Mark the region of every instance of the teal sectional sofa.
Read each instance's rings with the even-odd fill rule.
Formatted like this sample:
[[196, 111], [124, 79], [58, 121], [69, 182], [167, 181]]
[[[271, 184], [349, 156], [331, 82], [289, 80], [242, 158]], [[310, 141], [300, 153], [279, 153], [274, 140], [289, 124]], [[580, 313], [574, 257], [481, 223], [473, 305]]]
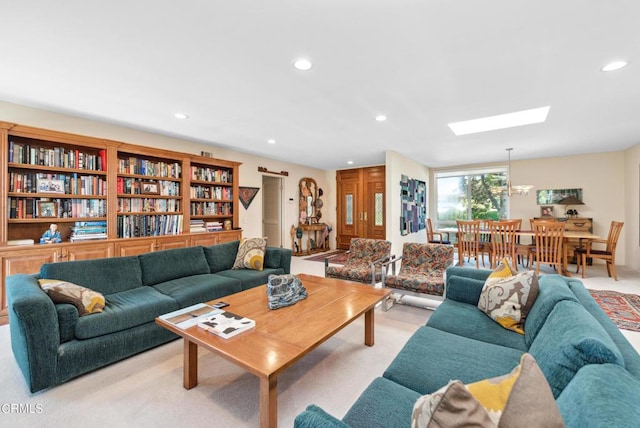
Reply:
[[[532, 354], [550, 386], [559, 411], [567, 427], [627, 427], [640, 425], [640, 356], [593, 299], [580, 281], [556, 275], [544, 275], [539, 278], [539, 294], [525, 321], [525, 335], [504, 329], [476, 307], [484, 282], [492, 271], [453, 267], [447, 270], [445, 300], [431, 316], [426, 325], [419, 327], [382, 375], [373, 380], [341, 420], [312, 404], [295, 419], [295, 427], [410, 427], [414, 403], [422, 395], [432, 393], [456, 378], [466, 384], [509, 373], [518, 363], [524, 352]], [[522, 426], [531, 426], [525, 419]]]
[[[206, 247], [198, 246], [147, 253], [135, 256], [44, 264], [38, 274], [20, 274], [7, 277], [7, 289], [11, 342], [14, 355], [32, 393], [57, 385], [88, 372], [177, 338], [174, 334], [156, 324], [154, 320], [157, 316], [195, 304], [216, 299], [266, 283], [269, 275], [290, 273], [291, 250], [272, 247], [265, 249], [264, 270], [232, 269], [239, 246], [239, 241]], [[41, 278], [67, 281], [103, 293], [107, 304], [102, 312], [80, 317], [75, 306], [68, 304], [55, 304], [40, 287], [38, 282]]]

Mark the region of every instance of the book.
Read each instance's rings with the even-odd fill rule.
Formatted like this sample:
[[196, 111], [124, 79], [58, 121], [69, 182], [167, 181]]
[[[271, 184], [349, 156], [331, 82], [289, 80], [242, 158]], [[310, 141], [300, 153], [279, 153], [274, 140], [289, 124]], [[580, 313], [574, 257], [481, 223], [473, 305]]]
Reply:
[[226, 311], [220, 311], [220, 313], [205, 318], [198, 323], [198, 327], [224, 338], [229, 338], [255, 327], [256, 324], [254, 320]]
[[159, 318], [173, 324], [182, 330], [196, 325], [200, 322], [223, 311], [203, 303], [199, 303], [185, 308], [162, 315]]

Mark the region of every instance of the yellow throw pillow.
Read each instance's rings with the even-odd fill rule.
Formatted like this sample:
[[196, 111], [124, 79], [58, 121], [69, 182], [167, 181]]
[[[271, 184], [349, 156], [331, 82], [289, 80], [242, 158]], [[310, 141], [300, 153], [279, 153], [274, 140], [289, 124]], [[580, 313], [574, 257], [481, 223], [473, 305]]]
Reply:
[[551, 389], [535, 360], [530, 354], [523, 354], [519, 365], [509, 374], [473, 383], [466, 386], [458, 380], [453, 381], [434, 393], [420, 397], [415, 403], [412, 416], [412, 428], [459, 427], [473, 426], [482, 427], [512, 427], [545, 428], [564, 427], [564, 423], [554, 399]]
[[502, 279], [509, 278], [515, 275], [515, 272], [513, 272], [506, 258], [503, 258], [492, 273], [490, 274], [485, 283], [486, 284], [490, 284], [498, 281]]
[[264, 263], [264, 254], [266, 250], [267, 242], [267, 238], [243, 238], [240, 243], [236, 258], [232, 269], [249, 269], [262, 271]]
[[503, 327], [507, 329], [512, 330], [520, 334], [524, 334], [524, 324], [527, 314], [534, 303], [539, 291], [538, 278], [534, 271], [527, 271], [510, 277], [494, 278], [490, 281], [485, 282], [478, 303], [478, 308], [489, 316]]
[[65, 281], [53, 279], [38, 279], [41, 290], [45, 291], [54, 303], [68, 303], [74, 305], [77, 309], [79, 316], [102, 312], [105, 306], [105, 298], [101, 293], [94, 291], [82, 286]]

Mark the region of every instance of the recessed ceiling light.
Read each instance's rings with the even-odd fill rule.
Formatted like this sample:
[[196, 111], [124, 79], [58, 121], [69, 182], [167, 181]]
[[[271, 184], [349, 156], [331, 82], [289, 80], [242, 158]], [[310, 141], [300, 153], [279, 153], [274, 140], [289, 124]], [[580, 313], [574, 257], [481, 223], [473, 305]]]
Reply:
[[268, 138], [267, 143], [271, 144], [275, 144], [276, 142], [276, 140], [272, 138], [270, 139], [269, 140]]
[[347, 161], [347, 164], [352, 165], [354, 162], [350, 160], [351, 161]]
[[381, 122], [385, 121], [387, 120], [387, 116], [380, 114], [382, 115], [377, 115], [375, 118], [376, 121]]
[[505, 114], [470, 120], [447, 124], [457, 136], [488, 131], [539, 123], [546, 121], [550, 106]]
[[602, 68], [601, 70], [606, 72], [609, 71], [613, 71], [618, 70], [624, 67], [628, 64], [626, 61], [615, 61], [610, 63], [609, 63]]
[[175, 113], [174, 116], [175, 118], [180, 119], [187, 119], [190, 117], [186, 114], [182, 113]]
[[307, 71], [311, 69], [312, 68], [312, 64], [308, 59], [300, 58], [301, 59], [296, 59], [293, 64], [296, 69], [300, 71]]

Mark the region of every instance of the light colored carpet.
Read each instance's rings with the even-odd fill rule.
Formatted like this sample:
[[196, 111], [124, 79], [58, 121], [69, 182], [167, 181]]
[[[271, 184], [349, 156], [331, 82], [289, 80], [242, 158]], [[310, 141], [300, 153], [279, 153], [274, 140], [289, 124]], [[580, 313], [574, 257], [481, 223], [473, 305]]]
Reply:
[[[88, 425], [116, 427], [182, 427], [186, 426], [257, 427], [259, 418], [259, 382], [257, 378], [214, 354], [203, 350], [199, 353], [199, 386], [187, 392], [182, 386], [182, 341], [178, 340], [101, 369], [41, 393], [30, 394], [11, 352], [8, 326], [0, 326], [0, 426], [23, 427], [84, 427]], [[376, 310], [375, 347], [364, 346], [364, 323], [361, 317], [279, 376], [278, 383], [279, 426], [292, 427], [295, 416], [313, 402], [340, 419], [375, 376], [380, 376], [413, 332], [427, 321], [430, 311], [407, 306], [396, 306], [387, 312]], [[5, 412], [7, 404], [18, 404], [28, 413]]]

